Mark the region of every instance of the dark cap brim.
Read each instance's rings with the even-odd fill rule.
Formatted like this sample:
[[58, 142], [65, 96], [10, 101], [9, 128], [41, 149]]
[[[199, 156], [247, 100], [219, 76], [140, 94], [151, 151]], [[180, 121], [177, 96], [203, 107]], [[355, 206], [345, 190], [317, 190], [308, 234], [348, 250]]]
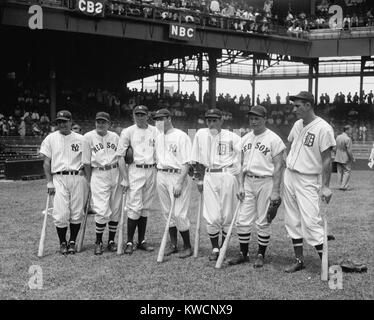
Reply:
[[137, 110], [139, 111], [134, 111], [135, 114], [141, 113], [143, 114], [147, 114], [149, 113], [143, 110]]
[[248, 115], [252, 114], [260, 117], [266, 117], [266, 115], [261, 114], [251, 111], [247, 113], [249, 114]]
[[303, 97], [303, 96], [296, 95], [294, 96], [290, 96], [289, 99], [290, 101], [301, 100], [311, 102], [315, 101], [314, 100]]
[[222, 116], [216, 115], [209, 115], [205, 116], [205, 118], [222, 118]]
[[70, 118], [62, 117], [58, 117], [54, 120], [58, 121], [56, 120], [61, 120], [68, 121], [72, 119]]
[[102, 117], [98, 117], [94, 120], [105, 120], [109, 122], [110, 122], [110, 120], [106, 118]]

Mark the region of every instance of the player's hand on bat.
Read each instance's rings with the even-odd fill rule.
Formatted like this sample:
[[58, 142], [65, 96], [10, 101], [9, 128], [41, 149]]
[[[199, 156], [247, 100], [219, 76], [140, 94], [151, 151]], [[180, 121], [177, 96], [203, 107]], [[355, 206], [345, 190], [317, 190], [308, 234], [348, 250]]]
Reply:
[[123, 187], [122, 188], [123, 193], [127, 192], [127, 191], [129, 188], [129, 181], [126, 179], [122, 179], [121, 183], [119, 184]]
[[201, 193], [203, 192], [203, 181], [201, 180], [199, 180], [197, 184], [198, 191]]
[[173, 193], [175, 198], [178, 198], [181, 194], [182, 188], [182, 184], [178, 183], [173, 187]]
[[237, 198], [241, 201], [243, 201], [245, 197], [245, 193], [244, 186], [241, 185], [239, 188], [239, 192], [237, 194]]
[[47, 193], [50, 195], [54, 195], [55, 193], [55, 188], [53, 182], [51, 181], [52, 182], [48, 182], [47, 185]]
[[330, 188], [325, 186], [323, 186], [321, 191], [321, 195], [322, 201], [326, 202], [328, 204], [330, 201], [332, 196], [332, 192]]

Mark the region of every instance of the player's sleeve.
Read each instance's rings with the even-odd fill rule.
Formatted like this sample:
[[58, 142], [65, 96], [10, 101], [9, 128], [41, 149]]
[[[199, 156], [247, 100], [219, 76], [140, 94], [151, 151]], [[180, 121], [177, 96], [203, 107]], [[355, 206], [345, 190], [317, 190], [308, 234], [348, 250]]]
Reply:
[[336, 146], [336, 141], [335, 141], [333, 129], [332, 130], [331, 126], [326, 126], [321, 129], [320, 140], [319, 138], [320, 151], [321, 153], [328, 149], [328, 148]]
[[52, 151], [50, 141], [50, 135], [48, 135], [43, 141], [40, 148], [40, 154], [42, 154], [47, 157], [51, 159], [52, 157]]
[[117, 149], [116, 156], [125, 156], [126, 152], [127, 149], [130, 144], [130, 128], [126, 128], [122, 130], [119, 140]]
[[183, 133], [180, 140], [181, 159], [181, 163], [183, 164], [190, 163], [191, 159], [191, 153], [192, 145], [191, 140], [188, 136], [187, 134]]
[[272, 139], [271, 148], [271, 154], [272, 158], [276, 157], [278, 155], [287, 148], [286, 147], [286, 146], [282, 140], [278, 135], [277, 136], [276, 134], [274, 139]]
[[85, 165], [90, 165], [91, 163], [91, 150], [90, 146], [91, 144], [91, 140], [89, 135], [88, 133], [83, 136], [84, 140], [83, 138], [82, 158], [82, 163]]
[[201, 131], [199, 130], [198, 130], [195, 135], [192, 145], [191, 153], [191, 157], [190, 161], [193, 162], [200, 162], [199, 151], [199, 136]]
[[295, 134], [295, 129], [297, 121], [293, 126], [288, 136], [287, 141], [291, 143], [293, 142]]

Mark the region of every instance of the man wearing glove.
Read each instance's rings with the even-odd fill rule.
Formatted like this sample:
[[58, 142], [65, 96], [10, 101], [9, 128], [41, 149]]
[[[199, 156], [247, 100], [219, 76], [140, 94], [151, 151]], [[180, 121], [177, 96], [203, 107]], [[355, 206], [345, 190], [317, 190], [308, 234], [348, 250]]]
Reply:
[[[156, 128], [148, 124], [148, 108], [143, 105], [137, 105], [133, 111], [133, 117], [136, 124], [124, 129], [121, 133], [118, 148], [116, 154], [118, 157], [119, 167], [122, 179], [121, 185], [126, 193], [126, 206], [128, 219], [127, 222], [127, 231], [128, 237], [126, 247], [123, 253], [131, 255], [134, 250], [134, 235], [137, 227], [138, 229], [138, 249], [150, 252], [155, 249], [147, 243], [145, 238], [147, 218], [154, 200], [155, 193], [156, 165], [155, 146], [156, 132]], [[125, 163], [125, 157], [129, 146], [132, 146], [133, 161], [130, 165]]]
[[266, 118], [267, 114], [266, 109], [262, 106], [253, 106], [249, 112], [249, 125], [254, 130], [242, 137], [242, 142], [243, 172], [240, 184], [238, 197], [243, 202], [236, 223], [240, 246], [240, 251], [239, 256], [230, 260], [228, 264], [235, 265], [249, 261], [248, 252], [248, 245], [252, 230], [252, 225], [256, 223], [258, 247], [257, 256], [253, 266], [257, 268], [263, 267], [264, 263], [265, 252], [269, 243], [271, 231], [270, 224], [275, 215], [281, 201], [280, 196], [280, 187], [284, 161], [283, 154], [286, 147], [281, 138], [271, 130], [266, 128]]
[[119, 140], [119, 136], [114, 132], [108, 131], [110, 124], [110, 115], [105, 112], [97, 112], [95, 122], [96, 129], [86, 133], [84, 136], [85, 140], [83, 147], [82, 161], [91, 190], [91, 209], [95, 212], [96, 236], [94, 255], [101, 255], [103, 252], [103, 245], [102, 238], [106, 225], [108, 224], [109, 233], [107, 249], [111, 252], [116, 252], [117, 247], [114, 241], [118, 223], [119, 214], [121, 209], [122, 189], [120, 186], [120, 178], [116, 153]]
[[[41, 144], [40, 152], [44, 157], [44, 161], [43, 166], [47, 181], [47, 191], [50, 195], [54, 195], [52, 216], [55, 224], [60, 243], [60, 254], [74, 254], [76, 250], [75, 242], [79, 231], [84, 212], [84, 206], [86, 202], [88, 193], [87, 182], [82, 170], [82, 150], [84, 139], [82, 135], [71, 131], [72, 121], [72, 116], [70, 112], [66, 110], [58, 111], [56, 118], [57, 130], [46, 137]], [[70, 238], [67, 244], [66, 237], [68, 226], [70, 226]]]

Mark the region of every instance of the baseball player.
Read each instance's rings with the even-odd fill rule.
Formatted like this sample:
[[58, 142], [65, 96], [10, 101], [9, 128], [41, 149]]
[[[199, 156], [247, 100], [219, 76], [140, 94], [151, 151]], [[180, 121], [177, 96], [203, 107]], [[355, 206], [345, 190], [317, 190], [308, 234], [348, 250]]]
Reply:
[[162, 210], [166, 219], [171, 209], [171, 197], [175, 197], [175, 205], [169, 227], [170, 245], [165, 254], [167, 256], [178, 252], [177, 241], [178, 229], [182, 237], [184, 244], [184, 248], [179, 254], [179, 258], [186, 258], [192, 255], [189, 230], [190, 226], [190, 222], [187, 216], [189, 207], [191, 191], [191, 180], [188, 176], [188, 172], [191, 152], [191, 140], [186, 133], [173, 127], [171, 119], [171, 113], [166, 109], [160, 109], [154, 114], [153, 118], [156, 122], [156, 127], [159, 131], [156, 140], [157, 178], [157, 189]]
[[239, 186], [238, 177], [240, 173], [241, 138], [234, 133], [221, 128], [223, 124], [222, 113], [219, 109], [209, 109], [205, 115], [205, 120], [208, 128], [203, 128], [198, 130], [194, 138], [192, 150], [191, 161], [195, 163], [199, 163], [205, 166], [205, 173], [203, 179], [198, 182], [198, 189], [204, 196], [203, 215], [207, 223], [207, 231], [211, 241], [212, 247], [212, 252], [209, 257], [209, 261], [217, 261], [219, 254], [219, 236], [222, 231], [222, 244], [233, 217], [234, 211], [238, 203], [237, 195]]
[[121, 207], [122, 193], [122, 189], [120, 185], [120, 179], [118, 165], [118, 160], [116, 154], [119, 138], [117, 134], [108, 130], [111, 124], [110, 115], [105, 112], [97, 112], [95, 123], [96, 129], [86, 133], [84, 136], [85, 140], [82, 157], [82, 162], [87, 173], [87, 179], [89, 183], [91, 191], [91, 208], [96, 213], [95, 217], [96, 229], [95, 255], [101, 255], [103, 252], [103, 245], [102, 238], [107, 223], [109, 230], [109, 235], [107, 249], [112, 252], [116, 252], [117, 248], [114, 240], [118, 223], [119, 214]]
[[[47, 190], [50, 195], [54, 195], [52, 216], [56, 227], [60, 243], [60, 253], [65, 254], [69, 253], [73, 255], [76, 251], [75, 242], [79, 231], [84, 212], [84, 206], [86, 202], [88, 192], [87, 183], [82, 167], [82, 149], [84, 139], [82, 135], [71, 131], [72, 121], [72, 116], [70, 112], [66, 110], [58, 111], [56, 118], [57, 130], [50, 134], [44, 139], [41, 145], [40, 152], [44, 157], [44, 161], [43, 166], [47, 181]], [[67, 245], [66, 236], [68, 225], [70, 224], [70, 237], [69, 242]]]
[[322, 257], [324, 232], [319, 207], [319, 198], [327, 203], [331, 200], [332, 193], [329, 187], [331, 172], [331, 150], [335, 145], [334, 133], [332, 128], [329, 124], [314, 113], [314, 97], [310, 92], [302, 91], [297, 95], [289, 97], [293, 103], [293, 110], [298, 118], [291, 130], [288, 139], [290, 149], [286, 161], [286, 169], [284, 173], [284, 191], [285, 221], [286, 230], [292, 239], [296, 258], [295, 262], [284, 270], [288, 272], [295, 272], [304, 268], [303, 255], [303, 238], [309, 244], [315, 247], [320, 257]]
[[280, 187], [283, 168], [283, 153], [286, 147], [282, 140], [279, 136], [265, 126], [267, 113], [266, 108], [262, 106], [253, 106], [249, 112], [249, 125], [254, 130], [242, 137], [242, 142], [241, 147], [243, 158], [242, 172], [243, 172], [239, 190], [239, 197], [242, 201], [242, 205], [240, 209], [236, 223], [238, 236], [240, 245], [240, 252], [237, 258], [229, 260], [229, 264], [233, 265], [249, 261], [248, 254], [248, 245], [252, 229], [252, 225], [256, 223], [258, 246], [257, 258], [254, 263], [255, 268], [263, 267], [264, 263], [265, 252], [269, 243], [271, 232], [270, 223], [267, 218], [267, 212], [271, 200], [276, 201], [280, 199]]
[[[127, 221], [127, 229], [128, 237], [126, 247], [123, 253], [131, 255], [134, 250], [134, 243], [133, 239], [135, 231], [138, 226], [138, 243], [137, 248], [149, 252], [155, 249], [147, 243], [145, 239], [145, 235], [148, 215], [154, 199], [156, 173], [155, 142], [157, 129], [147, 123], [148, 119], [148, 108], [143, 105], [139, 105], [134, 108], [133, 113], [135, 124], [125, 129], [121, 132], [119, 144], [116, 154], [118, 157], [119, 167], [122, 179], [121, 185], [123, 186], [123, 190], [127, 192], [126, 204], [128, 220]], [[124, 158], [127, 148], [132, 145], [134, 161], [127, 167], [125, 163]]]

